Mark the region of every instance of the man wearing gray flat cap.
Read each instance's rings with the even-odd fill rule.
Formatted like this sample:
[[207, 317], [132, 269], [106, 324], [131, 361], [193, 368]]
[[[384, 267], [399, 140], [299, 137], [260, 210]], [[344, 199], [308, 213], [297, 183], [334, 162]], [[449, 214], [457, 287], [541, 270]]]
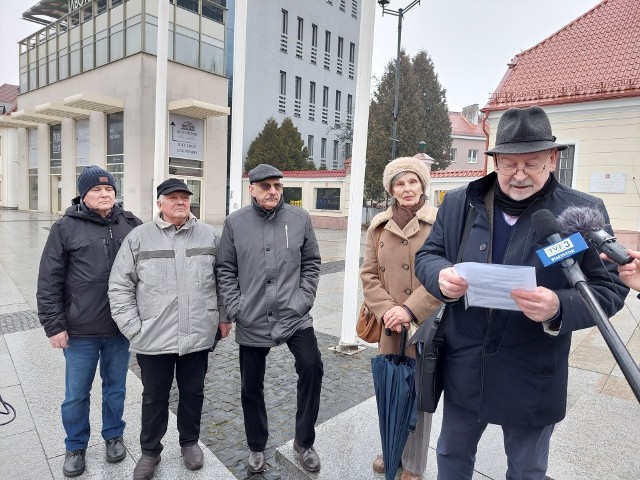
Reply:
[[[442, 427], [437, 446], [438, 479], [443, 480], [472, 479], [478, 442], [488, 424], [500, 425], [503, 429], [507, 479], [545, 480], [550, 440], [554, 427], [566, 414], [569, 351], [572, 331], [595, 325], [586, 304], [565, 276], [559, 263], [544, 267], [535, 252], [549, 244], [536, 230], [532, 215], [546, 209], [556, 217], [569, 205], [599, 209], [609, 219], [603, 200], [559, 184], [554, 173], [561, 150], [568, 147], [555, 141], [548, 117], [542, 108], [533, 106], [526, 108], [512, 108], [503, 113], [498, 125], [495, 146], [485, 154], [492, 156], [495, 171], [465, 187], [448, 192], [439, 210], [430, 235], [416, 255], [416, 276], [431, 294], [445, 303], [443, 363], [444, 402]], [[455, 271], [456, 258], [462, 261], [535, 267], [537, 286], [535, 290], [511, 290], [517, 311], [464, 306], [468, 283]], [[594, 247], [574, 256], [605, 313], [611, 317], [623, 307], [628, 290], [619, 279], [614, 263], [603, 266]], [[461, 238], [467, 222], [471, 225], [460, 258]]]
[[315, 428], [319, 407], [323, 366], [310, 312], [314, 302], [319, 279], [320, 255], [310, 216], [304, 209], [283, 203], [282, 172], [271, 165], [260, 164], [249, 172], [251, 204], [229, 215], [225, 221], [216, 264], [216, 273], [221, 295], [227, 310], [227, 321], [235, 322], [241, 373], [241, 396], [247, 441], [250, 451], [248, 466], [251, 473], [263, 472], [266, 467], [264, 452], [268, 437], [267, 417], [263, 388], [267, 356], [271, 348], [286, 343], [295, 358], [295, 367], [298, 375], [297, 390], [297, 407], [294, 448], [299, 455], [302, 468], [314, 472], [320, 470], [320, 459], [314, 448]]

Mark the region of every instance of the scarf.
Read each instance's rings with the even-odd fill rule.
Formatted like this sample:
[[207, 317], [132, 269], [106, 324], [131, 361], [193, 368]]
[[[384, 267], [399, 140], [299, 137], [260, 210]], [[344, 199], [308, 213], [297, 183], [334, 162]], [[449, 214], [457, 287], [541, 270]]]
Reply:
[[424, 206], [425, 202], [425, 197], [426, 196], [422, 195], [418, 204], [412, 207], [407, 208], [399, 205], [397, 201], [395, 203], [392, 208], [392, 218], [402, 231], [415, 215], [417, 211]]
[[505, 213], [512, 216], [519, 216], [532, 204], [538, 199], [546, 196], [554, 191], [558, 184], [555, 174], [551, 173], [545, 185], [537, 192], [536, 192], [529, 197], [522, 200], [515, 200], [506, 195], [501, 189], [497, 180], [494, 184], [494, 200], [496, 205]]

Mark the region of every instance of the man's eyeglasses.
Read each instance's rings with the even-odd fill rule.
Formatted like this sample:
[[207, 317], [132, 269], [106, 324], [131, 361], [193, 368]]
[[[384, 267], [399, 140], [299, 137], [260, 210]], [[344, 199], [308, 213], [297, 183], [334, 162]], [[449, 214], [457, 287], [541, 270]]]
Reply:
[[496, 162], [496, 171], [501, 174], [507, 176], [511, 176], [516, 175], [518, 171], [522, 171], [525, 175], [530, 176], [534, 176], [542, 174], [546, 170], [547, 162], [543, 164], [526, 166], [522, 168], [518, 168], [518, 166], [514, 164], [503, 164], [500, 162]]
[[276, 189], [276, 191], [282, 191], [283, 187], [283, 184], [281, 183], [258, 182], [257, 182], [253, 185], [258, 185], [262, 190], [266, 192], [271, 190], [272, 187]]

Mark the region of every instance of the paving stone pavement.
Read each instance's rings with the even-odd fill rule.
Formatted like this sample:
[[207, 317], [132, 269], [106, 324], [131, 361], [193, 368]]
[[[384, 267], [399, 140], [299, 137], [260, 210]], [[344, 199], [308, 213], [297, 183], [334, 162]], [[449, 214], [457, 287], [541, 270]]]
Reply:
[[[267, 358], [267, 368], [265, 378], [265, 399], [268, 415], [270, 433], [265, 454], [267, 461], [267, 470], [258, 476], [249, 473], [246, 465], [249, 452], [246, 442], [240, 397], [240, 377], [238, 355], [238, 346], [233, 339], [233, 332], [230, 337], [218, 343], [215, 351], [209, 356], [209, 368], [205, 382], [205, 393], [200, 439], [238, 479], [267, 480], [292, 480], [299, 477], [293, 477], [276, 462], [275, 450], [293, 438], [295, 433], [296, 389], [297, 376], [295, 372], [293, 356], [285, 346], [272, 348]], [[324, 373], [319, 413], [317, 424], [322, 423], [371, 397], [373, 391], [370, 363], [375, 353], [375, 349], [368, 349], [355, 356], [338, 354], [327, 349], [337, 345], [339, 338], [316, 332], [324, 366]], [[174, 381], [170, 401], [170, 408], [175, 414], [177, 410], [177, 387]], [[131, 368], [139, 377], [139, 369], [133, 357]]]

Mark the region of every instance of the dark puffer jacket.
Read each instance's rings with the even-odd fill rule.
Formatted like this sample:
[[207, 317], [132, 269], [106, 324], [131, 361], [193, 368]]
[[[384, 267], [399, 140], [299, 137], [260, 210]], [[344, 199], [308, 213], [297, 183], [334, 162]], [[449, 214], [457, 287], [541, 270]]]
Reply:
[[119, 330], [111, 315], [107, 293], [109, 276], [114, 260], [123, 240], [130, 231], [142, 222], [130, 212], [124, 210], [116, 203], [110, 217], [105, 219], [88, 209], [77, 197], [62, 217], [52, 227], [41, 257], [37, 288], [38, 316], [48, 338], [67, 329], [69, 336], [109, 336], [119, 334]]

